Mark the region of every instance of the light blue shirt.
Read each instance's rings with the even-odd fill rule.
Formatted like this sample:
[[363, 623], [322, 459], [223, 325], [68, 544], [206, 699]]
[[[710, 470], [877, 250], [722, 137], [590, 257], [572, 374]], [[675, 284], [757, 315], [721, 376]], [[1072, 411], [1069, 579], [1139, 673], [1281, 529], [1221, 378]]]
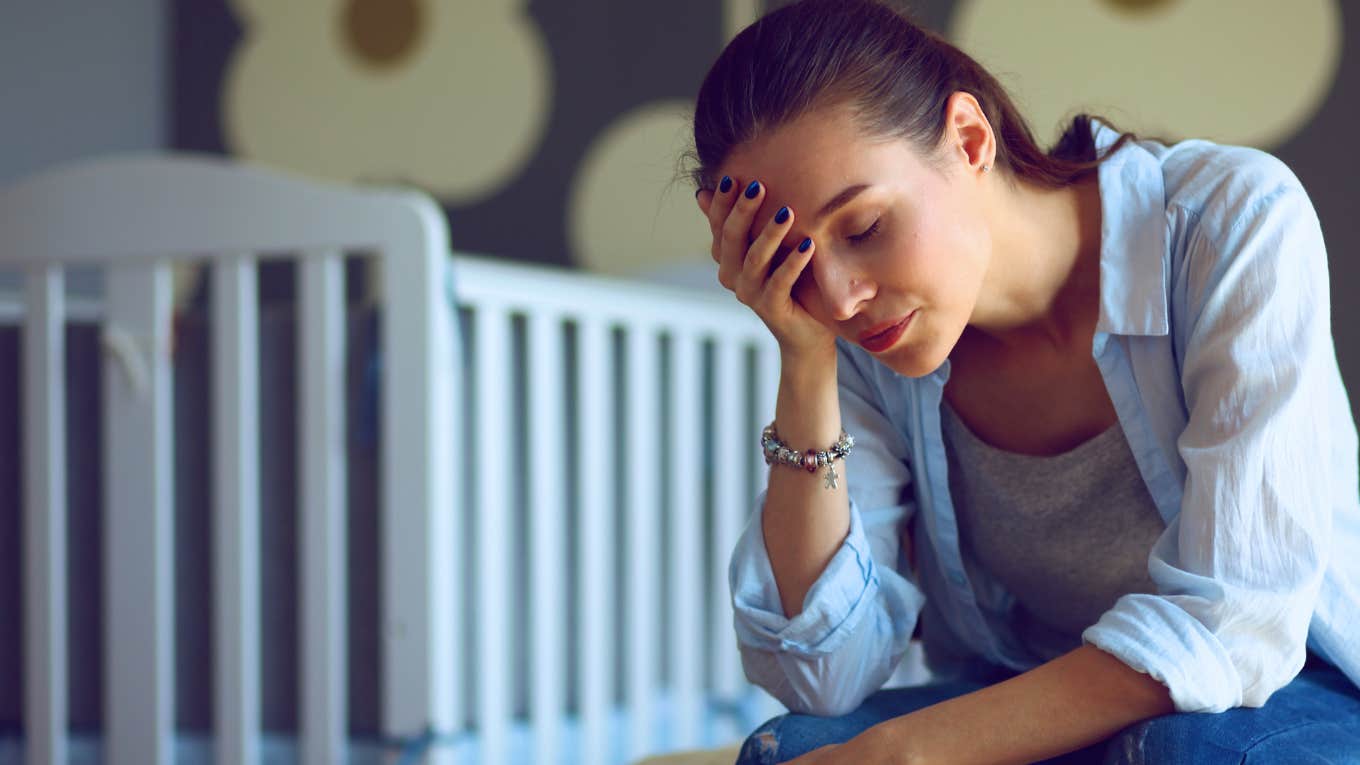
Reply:
[[[1098, 168], [1102, 210], [1100, 314], [1091, 350], [1147, 488], [1167, 526], [1148, 556], [1155, 594], [1125, 593], [1081, 637], [1166, 685], [1179, 712], [1209, 712], [1260, 704], [1299, 673], [1309, 647], [1360, 685], [1360, 493], [1356, 430], [1338, 367], [1331, 332], [1327, 257], [1317, 216], [1299, 180], [1280, 160], [1254, 149], [1191, 140], [1170, 146], [1142, 140], [1128, 143]], [[1016, 599], [961, 552], [941, 433], [940, 404], [951, 363], [919, 379], [897, 375], [858, 347], [838, 341], [838, 371], [843, 425], [858, 441], [845, 469], [850, 499], [850, 533], [805, 597], [803, 610], [792, 619], [784, 617], [761, 532], [762, 493], [728, 567], [735, 626], [745, 674], [795, 712], [835, 716], [852, 710], [893, 675], [920, 617], [928, 665], [939, 674], [960, 674], [988, 664], [1022, 672], [1040, 663], [1014, 634], [1008, 615]], [[900, 544], [902, 529], [910, 529], [918, 569], [914, 573]], [[1102, 151], [1118, 137], [1108, 126], [1093, 125]]]

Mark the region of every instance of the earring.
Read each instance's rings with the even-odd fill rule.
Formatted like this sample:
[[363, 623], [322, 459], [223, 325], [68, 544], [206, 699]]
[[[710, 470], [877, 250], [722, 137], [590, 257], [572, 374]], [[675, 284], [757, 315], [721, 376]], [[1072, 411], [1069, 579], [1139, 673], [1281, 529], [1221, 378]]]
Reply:
[[989, 164], [985, 164], [982, 168], [984, 172], [989, 172], [991, 169], [991, 165]]

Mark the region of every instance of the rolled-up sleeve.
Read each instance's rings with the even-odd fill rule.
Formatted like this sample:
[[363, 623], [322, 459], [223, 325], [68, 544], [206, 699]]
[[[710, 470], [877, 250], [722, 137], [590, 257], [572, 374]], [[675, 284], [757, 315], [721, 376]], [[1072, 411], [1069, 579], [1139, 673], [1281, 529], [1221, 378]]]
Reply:
[[805, 596], [802, 610], [790, 620], [784, 613], [763, 537], [762, 524], [766, 495], [763, 491], [734, 551], [728, 568], [735, 628], [746, 678], [769, 692], [793, 712], [833, 717], [851, 711], [887, 680], [905, 652], [925, 598], [908, 574], [896, 570], [902, 531], [914, 512], [904, 440], [877, 405], [862, 373], [842, 347], [838, 367], [842, 421], [857, 440], [845, 470], [850, 502], [850, 533]]
[[1330, 326], [1328, 268], [1320, 224], [1303, 188], [1290, 184], [1262, 196], [1216, 231], [1202, 223], [1185, 261], [1191, 304], [1199, 306], [1187, 336], [1180, 375], [1189, 417], [1177, 445], [1187, 471], [1180, 513], [1159, 539], [1148, 560], [1156, 594], [1126, 594], [1082, 637], [1166, 685], [1178, 712], [1216, 712], [1239, 706], [1259, 706], [1296, 676], [1304, 662], [1309, 623], [1328, 562], [1336, 477], [1328, 421], [1349, 413], [1335, 410], [1339, 378]]

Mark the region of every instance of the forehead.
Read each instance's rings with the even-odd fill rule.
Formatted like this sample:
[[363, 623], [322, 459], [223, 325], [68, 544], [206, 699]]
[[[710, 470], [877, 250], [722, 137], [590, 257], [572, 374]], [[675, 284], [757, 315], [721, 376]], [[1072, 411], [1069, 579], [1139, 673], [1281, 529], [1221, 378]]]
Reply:
[[728, 175], [745, 184], [758, 179], [768, 191], [759, 215], [771, 215], [780, 205], [789, 204], [805, 221], [820, 206], [847, 186], [855, 184], [888, 185], [906, 182], [927, 170], [906, 141], [868, 136], [854, 121], [847, 109], [815, 110], [735, 148], [720, 168], [720, 175]]

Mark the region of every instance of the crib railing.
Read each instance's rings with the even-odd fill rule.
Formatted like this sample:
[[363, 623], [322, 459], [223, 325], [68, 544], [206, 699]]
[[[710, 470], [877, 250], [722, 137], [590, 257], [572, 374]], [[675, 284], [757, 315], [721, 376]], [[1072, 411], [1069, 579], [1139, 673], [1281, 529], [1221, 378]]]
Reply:
[[[475, 445], [468, 468], [470, 544], [476, 578], [467, 594], [475, 627], [476, 709], [472, 710], [483, 762], [504, 762], [514, 718], [509, 689], [527, 687], [534, 762], [560, 761], [560, 721], [576, 716], [580, 722], [580, 762], [619, 762], [613, 743], [623, 734], [628, 761], [656, 749], [660, 732], [672, 747], [740, 739], [742, 718], [713, 712], [748, 695], [732, 632], [725, 566], [765, 467], [753, 437], [761, 418], [772, 415], [778, 361], [770, 335], [751, 313], [731, 299], [584, 275], [460, 257], [453, 272], [465, 326], [468, 415], [460, 443]], [[510, 633], [529, 635], [524, 663], [507, 654]], [[652, 702], [665, 691], [669, 712], [661, 728]], [[509, 565], [523, 565], [526, 582], [516, 591]], [[564, 691], [573, 664], [579, 678], [572, 699]], [[627, 730], [611, 730], [610, 718], [621, 707]], [[574, 629], [569, 632], [563, 601], [574, 602]], [[565, 518], [575, 524], [574, 548], [567, 548]], [[528, 539], [525, 559], [510, 547], [515, 539]], [[658, 655], [664, 641], [669, 648], [664, 664]], [[614, 652], [622, 653], [617, 679]]]
[[724, 569], [765, 468], [752, 437], [772, 412], [778, 362], [769, 335], [749, 311], [722, 297], [461, 256], [449, 261], [442, 213], [423, 195], [338, 188], [217, 161], [139, 158], [76, 165], [0, 191], [0, 267], [25, 273], [24, 304], [10, 313], [23, 325], [23, 733], [29, 762], [68, 761], [66, 369], [64, 274], [74, 265], [97, 265], [106, 281], [98, 311], [103, 363], [103, 761], [168, 764], [174, 757], [174, 440], [171, 425], [172, 265], [193, 262], [208, 266], [212, 311], [212, 521], [213, 749], [217, 763], [260, 760], [260, 526], [260, 450], [257, 268], [261, 257], [285, 255], [297, 262], [299, 745], [301, 761], [331, 764], [348, 756], [347, 579], [344, 253], [366, 252], [376, 265], [383, 370], [377, 407], [381, 424], [380, 642], [382, 730], [388, 739], [433, 761], [608, 763], [666, 749], [733, 741], [777, 704], [744, 682], [733, 637]]
[[253, 762], [259, 759], [258, 430], [256, 399], [256, 261], [261, 254], [287, 252], [300, 261], [303, 393], [300, 417], [304, 544], [301, 583], [301, 749], [306, 762], [338, 762], [345, 756], [344, 567], [343, 441], [338, 437], [343, 349], [336, 331], [343, 307], [338, 274], [343, 250], [373, 252], [386, 285], [402, 298], [385, 305], [383, 346], [392, 369], [381, 404], [386, 449], [382, 475], [385, 555], [382, 644], [384, 729], [397, 734], [450, 725], [452, 617], [447, 553], [453, 520], [452, 479], [452, 326], [444, 292], [447, 238], [443, 214], [426, 196], [404, 192], [355, 191], [205, 159], [144, 157], [81, 163], [35, 177], [0, 193], [0, 266], [25, 272], [23, 426], [24, 732], [29, 762], [67, 761], [66, 545], [63, 273], [73, 265], [95, 265], [103, 271], [102, 344], [106, 350], [103, 378], [103, 760], [114, 763], [169, 763], [174, 756], [173, 533], [174, 447], [171, 428], [171, 265], [202, 262], [211, 267], [215, 313], [213, 333], [214, 575], [214, 745], [217, 762]]

